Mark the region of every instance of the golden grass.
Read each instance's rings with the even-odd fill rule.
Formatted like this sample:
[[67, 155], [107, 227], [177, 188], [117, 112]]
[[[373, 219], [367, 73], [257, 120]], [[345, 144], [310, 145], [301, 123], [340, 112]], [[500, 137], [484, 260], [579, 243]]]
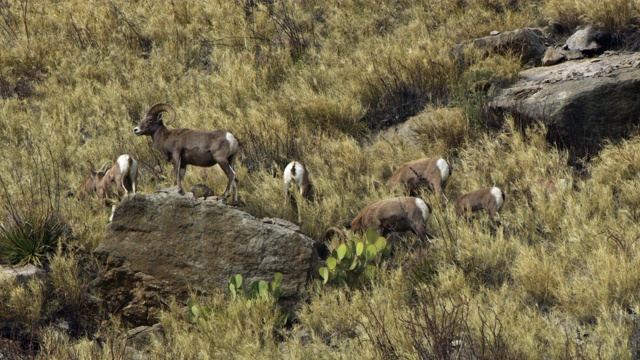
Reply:
[[[290, 160], [305, 161], [317, 194], [313, 202], [298, 202], [302, 231], [319, 242], [328, 227], [352, 219], [368, 202], [395, 195], [383, 185], [401, 163], [424, 156], [444, 156], [455, 169], [446, 190], [450, 202], [465, 192], [497, 185], [508, 194], [498, 227], [481, 215], [467, 222], [456, 219], [451, 206], [440, 208], [433, 196], [422, 194], [436, 209], [428, 224], [437, 235], [430, 255], [419, 252], [413, 237], [393, 242], [397, 252], [369, 283], [357, 288], [325, 287], [301, 304], [290, 327], [280, 325], [273, 301], [260, 302], [250, 308], [219, 293], [196, 301], [213, 309], [213, 318], [190, 324], [183, 304], [173, 303], [160, 320], [168, 338], [154, 340], [149, 358], [374, 358], [438, 356], [436, 346], [462, 340], [460, 357], [511, 358], [632, 358], [627, 340], [635, 327], [627, 309], [638, 310], [640, 270], [638, 256], [640, 193], [637, 188], [639, 138], [608, 145], [589, 165], [585, 179], [574, 175], [566, 153], [548, 146], [542, 125], [521, 132], [508, 117], [499, 132], [483, 129], [482, 99], [486, 85], [512, 82], [521, 68], [517, 53], [475, 59], [463, 70], [448, 56], [451, 46], [494, 30], [504, 31], [556, 21], [569, 28], [588, 22], [620, 33], [638, 17], [638, 1], [510, 1], [506, 0], [432, 1], [278, 1], [270, 9], [260, 1], [248, 17], [242, 1], [193, 2], [178, 0], [160, 5], [151, 0], [96, 2], [33, 0], [29, 2], [10, 1], [0, 7], [5, 23], [0, 22], [0, 169], [2, 203], [25, 209], [51, 203], [74, 231], [50, 261], [50, 271], [44, 281], [0, 283], [0, 321], [39, 338], [40, 358], [129, 358], [123, 337], [126, 326], [97, 312], [88, 334], [66, 334], [57, 325], [61, 311], [81, 319], [91, 317], [82, 293], [91, 276], [91, 252], [103, 238], [109, 211], [96, 201], [79, 202], [65, 194], [76, 190], [92, 163], [97, 167], [127, 152], [140, 163], [139, 192], [148, 193], [173, 184], [172, 169], [146, 138], [135, 137], [132, 130], [148, 106], [158, 101], [169, 101], [178, 113], [175, 127], [231, 130], [244, 144], [237, 166], [242, 209], [256, 216], [280, 217], [297, 222], [298, 214], [283, 203], [281, 171]], [[220, 193], [227, 182], [220, 169], [188, 167], [185, 188], [202, 182]], [[377, 136], [369, 131], [383, 120], [398, 121], [413, 116], [413, 138]], [[549, 196], [536, 188], [530, 205], [519, 192], [542, 178], [565, 179], [571, 186]], [[435, 330], [449, 331], [451, 338], [438, 337]]]
[[573, 30], [576, 26], [584, 24], [593, 24], [601, 29], [616, 33], [621, 33], [628, 29], [629, 25], [640, 17], [640, 3], [636, 0], [613, 0], [609, 1], [591, 0], [584, 1], [568, 0], [551, 0], [545, 2], [544, 7], [545, 14], [552, 20], [563, 26], [568, 30]]

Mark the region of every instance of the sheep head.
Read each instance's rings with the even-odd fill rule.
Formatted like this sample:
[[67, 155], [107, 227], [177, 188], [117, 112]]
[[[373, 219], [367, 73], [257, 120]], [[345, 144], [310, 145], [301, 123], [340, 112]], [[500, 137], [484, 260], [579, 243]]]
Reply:
[[176, 115], [175, 111], [169, 104], [165, 103], [156, 103], [148, 109], [140, 122], [137, 127], [134, 128], [134, 133], [137, 135], [150, 135], [154, 134], [159, 127], [164, 127], [165, 125], [162, 121], [162, 117], [160, 115], [164, 112], [168, 112], [170, 119], [166, 125], [171, 125], [175, 121]]

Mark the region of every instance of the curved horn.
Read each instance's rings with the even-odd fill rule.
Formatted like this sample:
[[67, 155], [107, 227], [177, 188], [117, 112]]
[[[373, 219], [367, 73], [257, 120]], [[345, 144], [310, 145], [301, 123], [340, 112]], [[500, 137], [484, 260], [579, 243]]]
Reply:
[[337, 236], [343, 238], [343, 239], [347, 237], [345, 231], [339, 227], [333, 226], [326, 230], [324, 234], [323, 239], [326, 240], [330, 239], [332, 237]]
[[98, 172], [105, 172], [107, 169], [108, 165], [110, 165], [110, 161], [108, 161], [103, 164]]
[[153, 105], [152, 105], [147, 112], [147, 115], [157, 115], [162, 112], [167, 112], [170, 116], [170, 120], [164, 125], [169, 125], [173, 123], [175, 121], [176, 115], [175, 110], [167, 103], [157, 103]]
[[95, 171], [95, 167], [93, 163], [92, 164], [91, 160], [86, 160], [89, 165], [90, 169], [90, 171]]

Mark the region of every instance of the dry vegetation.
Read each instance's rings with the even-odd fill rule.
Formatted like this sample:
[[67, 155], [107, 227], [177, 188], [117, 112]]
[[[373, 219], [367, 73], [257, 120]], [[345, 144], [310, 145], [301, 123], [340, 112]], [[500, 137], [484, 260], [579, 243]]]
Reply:
[[[189, 323], [183, 304], [175, 304], [162, 315], [167, 339], [152, 342], [149, 358], [366, 358], [584, 358], [631, 359], [638, 334], [631, 312], [640, 312], [639, 138], [608, 146], [586, 167], [588, 176], [575, 176], [565, 153], [547, 145], [543, 126], [519, 133], [509, 118], [498, 132], [483, 127], [481, 84], [511, 81], [520, 68], [517, 56], [492, 56], [462, 70], [448, 54], [453, 45], [488, 33], [557, 22], [569, 29], [588, 22], [617, 33], [628, 31], [638, 22], [640, 3], [636, 0], [578, 0], [266, 1], [246, 9], [244, 1], [90, 1], [0, 0], [0, 216], [60, 218], [69, 228], [52, 256], [40, 259], [49, 270], [47, 277], [27, 284], [0, 283], [0, 354], [51, 359], [129, 359], [123, 345], [126, 326], [88, 306], [84, 292], [96, 269], [90, 254], [104, 235], [109, 211], [96, 201], [83, 203], [67, 196], [88, 173], [87, 159], [99, 165], [127, 152], [140, 162], [139, 193], [172, 186], [171, 166], [160, 157], [148, 139], [135, 138], [133, 127], [150, 104], [166, 100], [177, 110], [176, 127], [231, 130], [245, 145], [237, 165], [242, 209], [256, 216], [276, 216], [296, 221], [296, 213], [282, 210], [281, 171], [290, 160], [303, 160], [312, 173], [316, 194], [314, 202], [300, 204], [303, 231], [318, 240], [329, 226], [353, 217], [365, 204], [390, 195], [382, 185], [398, 164], [423, 156], [445, 156], [455, 169], [447, 188], [449, 198], [484, 186], [499, 185], [508, 195], [499, 227], [482, 217], [458, 223], [451, 208], [436, 208], [429, 224], [438, 236], [429, 255], [412, 250], [413, 237], [395, 244], [399, 249], [370, 282], [355, 288], [327, 286], [312, 295], [286, 327], [281, 325], [275, 304], [266, 300], [248, 309], [242, 302], [230, 302], [227, 293], [197, 300], [213, 309], [211, 319]], [[548, 197], [537, 193], [531, 206], [513, 193], [544, 177], [568, 179], [574, 187]], [[377, 130], [416, 115], [426, 119], [416, 133], [416, 141], [389, 141], [375, 135]], [[227, 180], [219, 169], [188, 168], [184, 187], [204, 183], [221, 193]], [[70, 329], [62, 332], [59, 321], [64, 318]]]

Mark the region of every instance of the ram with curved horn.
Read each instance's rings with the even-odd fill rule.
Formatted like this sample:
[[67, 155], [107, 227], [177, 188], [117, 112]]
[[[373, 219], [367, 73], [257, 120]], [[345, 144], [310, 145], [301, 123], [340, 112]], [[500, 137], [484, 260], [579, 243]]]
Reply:
[[186, 170], [187, 164], [202, 167], [210, 167], [218, 164], [227, 176], [228, 182], [222, 198], [228, 197], [233, 192], [233, 203], [236, 204], [238, 198], [236, 173], [232, 167], [239, 148], [239, 142], [230, 132], [222, 130], [211, 131], [188, 129], [168, 129], [163, 122], [162, 114], [167, 113], [170, 118], [166, 125], [170, 125], [175, 121], [176, 112], [168, 103], [156, 103], [147, 110], [143, 118], [134, 130], [135, 135], [147, 135], [151, 137], [155, 146], [170, 163], [174, 166], [174, 185], [182, 193], [182, 183]]

